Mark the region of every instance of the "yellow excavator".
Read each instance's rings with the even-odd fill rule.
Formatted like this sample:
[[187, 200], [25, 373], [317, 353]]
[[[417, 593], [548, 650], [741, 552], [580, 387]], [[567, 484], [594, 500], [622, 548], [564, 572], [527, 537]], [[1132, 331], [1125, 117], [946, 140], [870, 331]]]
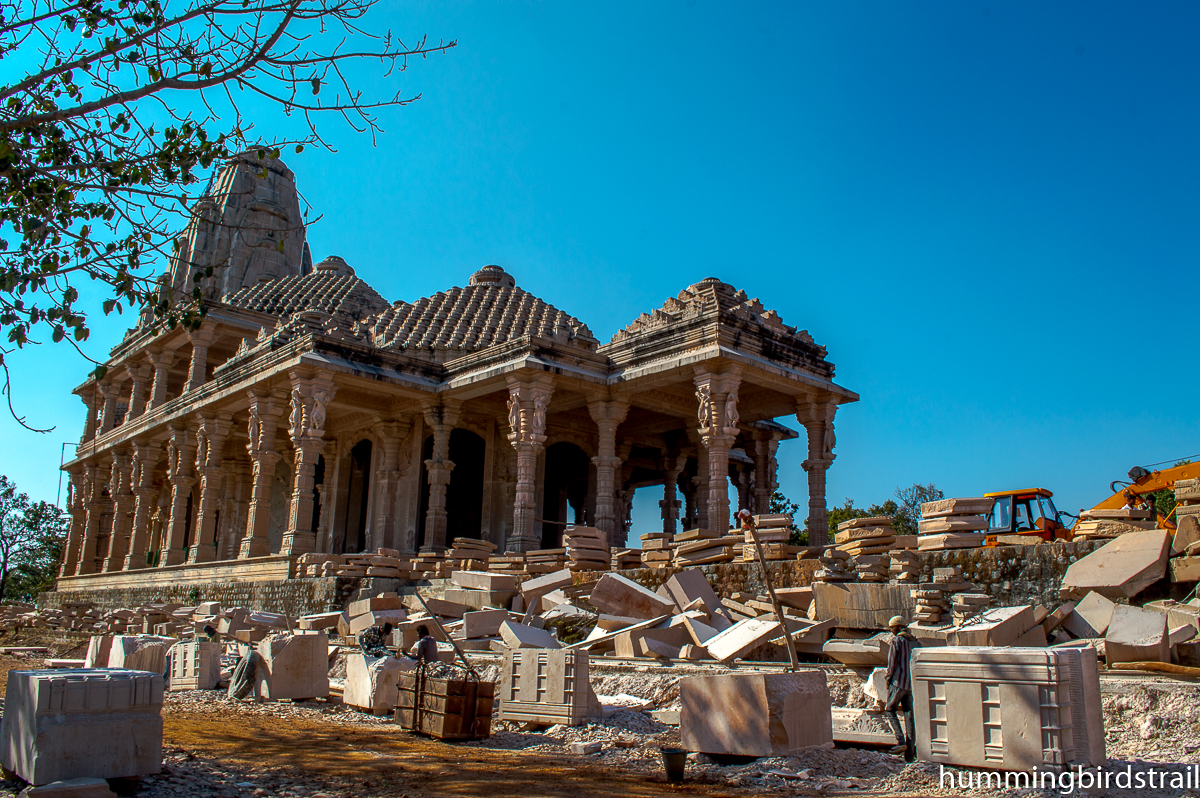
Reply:
[[[1071, 516], [1058, 510], [1052, 500], [1052, 492], [1043, 488], [1028, 489], [985, 493], [985, 497], [995, 498], [985, 545], [996, 546], [999, 536], [1015, 535], [1037, 537], [1045, 541], [1073, 539]], [[1187, 463], [1169, 468], [1152, 471], [1137, 465], [1128, 472], [1129, 482], [1118, 480], [1110, 484], [1112, 495], [1094, 506], [1091, 510], [1112, 510], [1131, 507], [1151, 510], [1157, 527], [1174, 531], [1175, 523], [1170, 512], [1165, 517], [1158, 512], [1150, 495], [1158, 491], [1173, 489], [1176, 480], [1200, 478], [1200, 463]]]

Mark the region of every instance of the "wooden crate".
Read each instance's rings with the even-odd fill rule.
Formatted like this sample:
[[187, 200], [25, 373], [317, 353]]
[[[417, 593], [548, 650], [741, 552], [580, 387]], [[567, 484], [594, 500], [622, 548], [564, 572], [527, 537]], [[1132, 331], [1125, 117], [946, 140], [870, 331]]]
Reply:
[[592, 712], [594, 702], [589, 681], [589, 658], [587, 653], [580, 651], [517, 649], [506, 653], [504, 668], [500, 680], [498, 719], [508, 721], [576, 725], [583, 723]]
[[464, 679], [443, 679], [425, 678], [417, 672], [401, 674], [398, 689], [398, 706], [394, 714], [394, 721], [404, 729], [421, 733], [440, 740], [464, 740], [485, 739], [489, 737], [494, 697], [495, 684]]

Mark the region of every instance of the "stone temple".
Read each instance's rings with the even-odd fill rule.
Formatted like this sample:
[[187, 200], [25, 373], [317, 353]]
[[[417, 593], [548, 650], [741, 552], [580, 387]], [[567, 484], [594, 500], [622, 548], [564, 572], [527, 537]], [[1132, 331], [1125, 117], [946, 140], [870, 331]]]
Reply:
[[337, 255], [311, 262], [293, 173], [279, 161], [264, 164], [245, 154], [222, 167], [198, 205], [160, 286], [166, 298], [191, 293], [195, 270], [213, 269], [199, 284], [209, 308], [198, 330], [158, 329], [146, 315], [111, 352], [105, 376], [74, 389], [89, 411], [75, 458], [69, 462], [71, 523], [58, 589], [117, 587], [152, 575], [171, 581], [199, 568], [215, 577], [251, 575], [257, 564], [289, 562], [308, 552], [346, 553], [386, 547], [408, 553], [446, 549], [454, 537], [481, 538], [511, 552], [557, 547], [566, 523], [583, 523], [602, 529], [613, 546], [625, 545], [634, 489], [662, 485], [662, 529], [726, 528], [730, 521], [729, 481], [736, 486], [739, 506], [763, 513], [776, 483], [775, 449], [796, 434], [773, 419], [794, 416], [806, 432], [811, 542], [827, 540], [825, 472], [834, 460], [834, 417], [838, 406], [859, 397], [834, 383], [825, 348], [732, 286], [710, 277], [685, 288], [602, 343], [581, 320], [518, 287], [516, 277], [495, 265], [462, 274], [465, 285], [412, 301], [384, 299]]

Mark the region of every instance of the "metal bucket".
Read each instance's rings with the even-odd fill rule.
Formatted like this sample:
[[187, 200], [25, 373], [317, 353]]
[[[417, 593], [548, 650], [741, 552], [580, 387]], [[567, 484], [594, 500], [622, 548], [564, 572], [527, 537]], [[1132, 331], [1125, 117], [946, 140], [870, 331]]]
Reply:
[[664, 747], [660, 749], [662, 757], [666, 776], [669, 781], [676, 782], [684, 781], [684, 777], [688, 752], [686, 750], [675, 748]]

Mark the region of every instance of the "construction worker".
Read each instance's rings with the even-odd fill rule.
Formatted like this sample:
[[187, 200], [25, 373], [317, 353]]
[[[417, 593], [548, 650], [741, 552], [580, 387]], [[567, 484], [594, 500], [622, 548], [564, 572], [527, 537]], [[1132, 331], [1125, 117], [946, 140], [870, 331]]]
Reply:
[[[915, 639], [908, 631], [906, 621], [900, 616], [893, 616], [889, 621], [889, 627], [893, 636], [889, 650], [887, 673], [888, 692], [885, 709], [898, 743], [890, 752], [896, 755], [903, 754], [906, 760], [911, 762], [916, 760], [915, 741], [915, 730], [911, 684], [910, 658]], [[904, 723], [903, 728], [897, 713], [898, 709], [904, 713]]]
[[439, 658], [437, 642], [430, 634], [427, 626], [421, 625], [417, 629], [419, 638], [416, 648], [416, 659], [421, 662], [426, 663], [438, 662]]
[[358, 636], [358, 642], [364, 654], [380, 657], [392, 656], [392, 652], [387, 647], [386, 641], [393, 628], [391, 623], [386, 622], [379, 626], [372, 626], [362, 631]]

